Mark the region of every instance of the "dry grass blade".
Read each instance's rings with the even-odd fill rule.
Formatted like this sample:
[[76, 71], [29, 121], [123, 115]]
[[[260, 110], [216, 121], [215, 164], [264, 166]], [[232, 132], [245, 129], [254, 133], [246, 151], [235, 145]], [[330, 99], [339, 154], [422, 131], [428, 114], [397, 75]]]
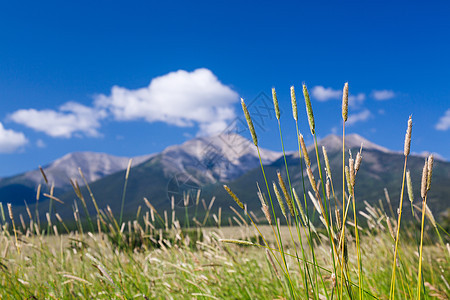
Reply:
[[64, 202], [58, 198], [52, 195], [45, 193], [43, 195], [48, 198], [56, 201], [62, 204], [64, 204]]
[[87, 285], [92, 285], [92, 283], [91, 283], [86, 280], [76, 276], [68, 274], [63, 274], [62, 276], [66, 278], [72, 279], [83, 283]]
[[48, 180], [46, 175], [42, 167], [40, 166], [39, 165], [39, 169], [43, 177], [46, 184], [48, 184]]
[[226, 243], [236, 244], [240, 245], [249, 246], [254, 246], [255, 244], [251, 242], [242, 240], [228, 239], [219, 239], [219, 242]]

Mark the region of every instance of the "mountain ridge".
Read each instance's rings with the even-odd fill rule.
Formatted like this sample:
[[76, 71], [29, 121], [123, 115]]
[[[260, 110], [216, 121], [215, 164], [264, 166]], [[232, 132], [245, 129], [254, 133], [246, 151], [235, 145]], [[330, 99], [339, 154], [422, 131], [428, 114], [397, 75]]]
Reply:
[[[255, 182], [259, 181], [262, 189], [265, 180], [262, 176], [256, 148], [251, 141], [239, 135], [232, 134], [227, 136], [202, 137], [189, 140], [179, 145], [172, 145], [160, 152], [152, 155], [147, 160], [137, 161], [130, 170], [126, 193], [126, 211], [128, 215], [142, 205], [142, 197], [147, 197], [157, 209], [169, 209], [172, 196], [177, 203], [182, 203], [183, 196], [189, 193], [194, 200], [197, 190], [201, 190], [202, 197], [209, 198], [216, 196], [216, 204], [224, 208], [224, 212], [232, 203], [221, 185], [226, 182], [240, 198], [255, 212], [259, 211]], [[364, 197], [357, 205], [361, 204], [363, 199], [372, 202], [384, 197], [383, 188], [387, 187], [391, 193], [392, 205], [397, 205], [394, 200], [399, 198], [398, 192], [403, 168], [403, 153], [386, 149], [369, 141], [358, 135], [348, 135], [346, 139], [346, 149], [356, 153], [363, 142], [362, 165], [357, 177], [357, 198]], [[126, 171], [122, 164], [122, 170], [107, 175], [89, 184], [100, 208], [105, 208], [108, 204], [114, 212], [120, 210], [120, 204], [124, 186]], [[431, 208], [445, 209], [450, 193], [450, 163], [437, 160], [433, 172], [433, 192], [429, 202]], [[318, 141], [319, 146], [324, 145], [328, 151], [334, 183], [342, 182], [342, 155], [342, 137], [330, 135]], [[286, 177], [284, 162], [281, 152], [260, 149], [261, 154], [268, 182], [277, 180], [275, 171], [279, 170]], [[30, 203], [35, 202], [36, 188], [19, 189], [23, 187], [12, 186], [5, 192], [0, 185], [0, 203], [7, 196], [9, 201], [16, 205], [23, 205], [23, 199]], [[286, 153], [292, 184], [300, 193], [301, 183], [300, 161], [297, 150]], [[55, 194], [67, 204], [55, 204], [55, 208], [63, 215], [72, 216], [71, 204], [77, 197], [72, 189], [55, 190]], [[418, 191], [423, 160], [421, 156], [411, 155], [408, 162], [416, 195], [421, 195]], [[308, 146], [313, 171], [318, 178], [314, 146]], [[81, 187], [86, 199], [91, 198], [86, 188]], [[10, 196], [20, 191], [19, 195], [14, 201]], [[94, 213], [92, 205], [88, 204], [90, 212]], [[319, 147], [319, 154], [322, 160], [322, 152]], [[337, 198], [342, 190], [337, 189]], [[306, 189], [310, 184], [305, 180]], [[47, 207], [39, 205], [43, 210]], [[44, 198], [40, 202], [48, 200]]]

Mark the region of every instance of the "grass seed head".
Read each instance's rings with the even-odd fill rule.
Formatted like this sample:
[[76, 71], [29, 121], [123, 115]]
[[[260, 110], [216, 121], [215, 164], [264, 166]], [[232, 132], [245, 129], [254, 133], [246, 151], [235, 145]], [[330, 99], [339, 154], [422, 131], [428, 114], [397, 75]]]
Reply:
[[343, 121], [346, 122], [348, 117], [348, 82], [346, 82], [343, 89], [342, 107], [342, 113]]
[[335, 212], [336, 223], [338, 227], [339, 230], [341, 226], [340, 227], [341, 221], [339, 208], [338, 210], [336, 207]]
[[36, 201], [39, 201], [40, 197], [41, 189], [41, 184], [39, 184], [37, 188], [36, 197]]
[[0, 201], [0, 211], [3, 223], [4, 222], [6, 222], [4, 210], [2, 201], [1, 203]]
[[395, 241], [395, 236], [393, 227], [389, 217], [387, 217], [386, 220], [388, 226], [389, 232], [393, 240]]
[[295, 91], [294, 86], [291, 86], [290, 89], [291, 99], [293, 115], [295, 121], [298, 121], [298, 116], [297, 105]]
[[327, 199], [330, 199], [331, 197], [330, 185], [330, 181], [328, 177], [327, 176], [326, 185], [326, 193]]
[[261, 203], [261, 205], [266, 205], [266, 202], [263, 195], [261, 191], [258, 183], [257, 182], [257, 187], [258, 189], [257, 194], [259, 199]]
[[269, 225], [272, 225], [272, 221], [269, 209], [267, 205], [265, 204], [263, 204], [261, 208], [267, 220]]
[[354, 163], [354, 159], [350, 157], [349, 160], [349, 170], [350, 182], [353, 188], [355, 185], [355, 172]]
[[275, 193], [277, 199], [281, 210], [284, 216], [287, 218], [286, 210], [284, 204], [283, 200], [275, 182], [273, 182], [273, 189]]
[[427, 182], [428, 170], [428, 166], [427, 159], [425, 159], [425, 161], [422, 174], [421, 187], [421, 195], [422, 199], [424, 199], [426, 195], [427, 191]]
[[384, 192], [386, 200], [390, 206], [391, 203], [390, 198], [387, 188], [384, 188]]
[[219, 239], [220, 242], [225, 243], [230, 243], [240, 245], [247, 246], [251, 246], [255, 245], [251, 242], [242, 240], [230, 239]]
[[43, 178], [44, 178], [45, 183], [48, 184], [48, 180], [46, 175], [42, 167], [40, 166], [39, 165], [39, 169]]
[[408, 194], [409, 199], [411, 203], [413, 203], [414, 197], [412, 183], [411, 178], [410, 171], [409, 169], [406, 173], [407, 188]]
[[348, 191], [350, 195], [352, 195], [353, 187], [351, 183], [351, 179], [349, 170], [348, 166], [345, 166], [345, 173], [347, 184]]
[[327, 177], [331, 178], [331, 170], [329, 160], [325, 146], [322, 146], [322, 150], [325, 162], [326, 168]]
[[29, 217], [29, 219], [32, 219], [33, 218], [30, 210], [28, 205], [26, 201], [24, 201], [27, 213]]
[[317, 185], [314, 177], [314, 176], [310, 167], [307, 167], [307, 174], [311, 185], [313, 189], [317, 194], [318, 191]]
[[272, 88], [272, 94], [274, 107], [277, 120], [281, 119], [280, 118], [280, 113], [279, 106], [276, 93], [275, 88]]
[[310, 159], [308, 153], [306, 145], [302, 134], [300, 134], [300, 140], [301, 148], [307, 167], [310, 167], [311, 165]]
[[294, 188], [292, 188], [293, 193], [298, 209], [303, 220], [306, 226], [307, 222], [307, 219], [303, 209], [302, 205], [300, 201], [300, 199], [297, 194]]
[[309, 95], [306, 85], [307, 84], [303, 84], [303, 91], [306, 107], [308, 117], [309, 127], [310, 125], [311, 134], [314, 135], [315, 133], [315, 127], [314, 118], [311, 101]]
[[256, 133], [250, 115], [243, 99], [241, 97], [241, 102], [242, 108], [244, 112], [246, 120], [248, 124], [249, 129], [252, 136], [253, 142], [256, 145], [254, 146], [258, 146], [258, 143]]
[[242, 209], [244, 209], [244, 205], [243, 204], [239, 199], [231, 190], [227, 185], [223, 185], [224, 188], [228, 193], [234, 200], [239, 206]]
[[430, 190], [431, 184], [432, 171], [433, 167], [434, 158], [432, 154], [428, 157], [428, 163], [427, 170], [428, 168], [427, 181], [427, 191]]
[[361, 147], [359, 152], [357, 153], [355, 161], [355, 165], [354, 170], [355, 168], [355, 174], [359, 171], [362, 159], [362, 145], [361, 143]]
[[277, 175], [280, 187], [282, 191], [284, 196], [290, 212], [292, 216], [295, 216], [294, 208], [292, 200], [284, 182], [284, 181], [279, 171], [277, 171]]
[[404, 147], [404, 156], [408, 156], [410, 152], [411, 137], [412, 129], [412, 118], [410, 115], [408, 122], [407, 131], [406, 131]]
[[11, 203], [7, 203], [7, 207], [10, 219], [13, 220], [14, 220], [13, 212], [12, 211], [12, 207]]

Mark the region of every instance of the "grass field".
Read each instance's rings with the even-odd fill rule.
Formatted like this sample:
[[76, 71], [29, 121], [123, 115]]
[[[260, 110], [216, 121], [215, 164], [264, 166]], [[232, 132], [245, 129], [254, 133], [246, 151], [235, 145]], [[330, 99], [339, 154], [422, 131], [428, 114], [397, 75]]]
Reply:
[[[303, 90], [310, 129], [315, 142], [316, 158], [308, 157], [302, 134], [298, 134], [299, 153], [302, 169], [301, 180], [310, 182], [312, 190], [295, 191], [291, 186], [288, 165], [285, 166], [285, 176], [278, 172], [278, 182], [260, 182], [258, 195], [265, 218], [264, 222], [254, 222], [254, 216], [228, 187], [224, 186], [230, 196], [230, 204], [234, 204], [234, 216], [227, 221], [222, 220], [221, 208], [205, 205], [204, 220], [199, 220], [189, 210], [199, 208], [199, 193], [196, 199], [185, 198], [186, 214], [176, 217], [172, 203], [172, 211], [158, 212], [148, 200], [144, 199], [133, 220], [122, 220], [123, 210], [114, 213], [109, 207], [98, 208], [94, 197], [85, 200], [78, 186], [74, 185], [81, 207], [74, 207], [74, 220], [65, 220], [49, 211], [44, 220], [28, 210], [28, 216], [14, 216], [14, 207], [1, 205], [0, 260], [0, 296], [7, 299], [265, 299], [449, 299], [450, 257], [449, 235], [435, 220], [426, 203], [428, 191], [432, 191], [433, 156], [426, 158], [422, 174], [420, 202], [414, 201], [407, 164], [411, 140], [412, 120], [408, 120], [405, 140], [404, 165], [401, 198], [410, 199], [410, 204], [394, 208], [388, 198], [376, 204], [365, 203], [364, 210], [355, 211], [355, 190], [357, 186], [357, 173], [364, 155], [363, 148], [354, 156], [347, 154], [344, 143], [342, 154], [344, 168], [342, 185], [333, 182], [325, 148], [318, 150], [312, 107], [305, 84]], [[97, 214], [81, 220], [80, 210], [86, 209], [86, 201], [93, 201]], [[348, 103], [348, 88], [345, 84], [342, 111], [344, 138]], [[243, 108], [255, 146], [259, 152], [257, 136], [243, 100]], [[293, 116], [298, 128], [298, 116], [295, 92], [291, 87]], [[276, 94], [273, 90], [275, 114], [280, 125], [280, 117]], [[412, 221], [402, 221], [402, 213], [415, 214]], [[318, 222], [314, 222], [307, 205], [314, 208]], [[335, 193], [335, 188], [341, 190], [344, 197], [339, 200]], [[58, 202], [50, 187], [48, 197]], [[204, 227], [207, 219], [217, 227]], [[282, 214], [276, 215], [274, 207], [280, 206]], [[281, 147], [284, 151], [282, 133], [279, 125]], [[128, 168], [124, 186], [125, 192], [129, 172]], [[260, 169], [265, 176], [263, 164]]]

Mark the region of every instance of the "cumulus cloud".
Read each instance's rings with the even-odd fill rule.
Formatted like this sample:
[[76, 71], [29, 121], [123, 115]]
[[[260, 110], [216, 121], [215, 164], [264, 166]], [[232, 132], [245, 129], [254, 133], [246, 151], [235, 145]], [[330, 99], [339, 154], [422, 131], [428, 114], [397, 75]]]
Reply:
[[364, 101], [366, 97], [367, 96], [363, 93], [360, 93], [356, 95], [349, 95], [348, 99], [349, 101], [349, 106], [352, 107], [359, 107]]
[[63, 105], [57, 111], [53, 110], [22, 109], [15, 112], [8, 117], [13, 121], [38, 131], [43, 132], [52, 137], [58, 137], [69, 138], [76, 134], [83, 134], [87, 136], [94, 137], [100, 136], [98, 129], [101, 127], [100, 120], [105, 117], [105, 112], [97, 109], [85, 106], [75, 102], [68, 102]]
[[317, 86], [313, 87], [312, 92], [313, 97], [319, 101], [327, 101], [333, 99], [338, 99], [343, 96], [342, 95], [342, 91], [340, 90], [335, 90], [331, 88], [326, 88], [322, 86]]
[[374, 90], [372, 93], [372, 97], [376, 100], [382, 101], [384, 100], [388, 100], [395, 97], [395, 93], [391, 90]]
[[233, 106], [238, 100], [238, 94], [227, 86], [222, 84], [210, 70], [203, 68], [190, 72], [181, 70], [152, 79], [148, 86], [134, 90], [123, 87], [113, 86], [109, 95], [102, 94], [94, 96], [94, 103], [89, 107], [76, 102], [67, 102], [56, 110], [50, 109], [40, 110], [32, 109], [21, 109], [11, 114], [8, 119], [53, 137], [68, 138], [81, 135], [93, 137], [100, 136], [99, 130], [102, 120], [109, 116], [116, 121], [123, 121], [142, 120], [150, 123], [155, 122], [161, 122], [180, 127], [187, 127], [198, 126], [199, 130], [198, 135], [210, 135], [220, 132], [226, 128], [228, 122], [236, 117]]
[[[326, 88], [322, 86], [315, 86], [312, 90], [312, 96], [317, 100], [322, 102], [330, 100], [342, 100], [342, 90], [334, 90], [334, 89], [330, 87]], [[348, 99], [349, 101], [349, 106], [352, 107], [358, 107], [363, 103], [367, 96], [363, 93], [358, 93], [360, 94], [354, 95], [350, 94]]]
[[227, 122], [236, 116], [232, 105], [238, 101], [238, 95], [230, 88], [222, 84], [210, 70], [202, 68], [190, 72], [179, 70], [153, 79], [147, 87], [133, 90], [117, 86], [112, 87], [110, 95], [97, 95], [94, 103], [98, 108], [106, 109], [117, 121], [142, 120], [149, 122], [162, 122], [181, 127], [190, 127], [198, 124], [201, 134], [210, 134], [219, 132], [225, 128]]
[[15, 151], [21, 147], [28, 143], [28, 141], [24, 134], [21, 132], [17, 132], [13, 130], [9, 129], [5, 129], [2, 123], [0, 121], [0, 153], [10, 153]]
[[439, 120], [435, 127], [438, 130], [445, 131], [449, 129], [450, 129], [450, 107], [445, 113]]
[[348, 119], [346, 123], [348, 125], [352, 125], [358, 122], [365, 121], [371, 117], [372, 115], [369, 110], [366, 109], [358, 113], [354, 114], [348, 116]]

